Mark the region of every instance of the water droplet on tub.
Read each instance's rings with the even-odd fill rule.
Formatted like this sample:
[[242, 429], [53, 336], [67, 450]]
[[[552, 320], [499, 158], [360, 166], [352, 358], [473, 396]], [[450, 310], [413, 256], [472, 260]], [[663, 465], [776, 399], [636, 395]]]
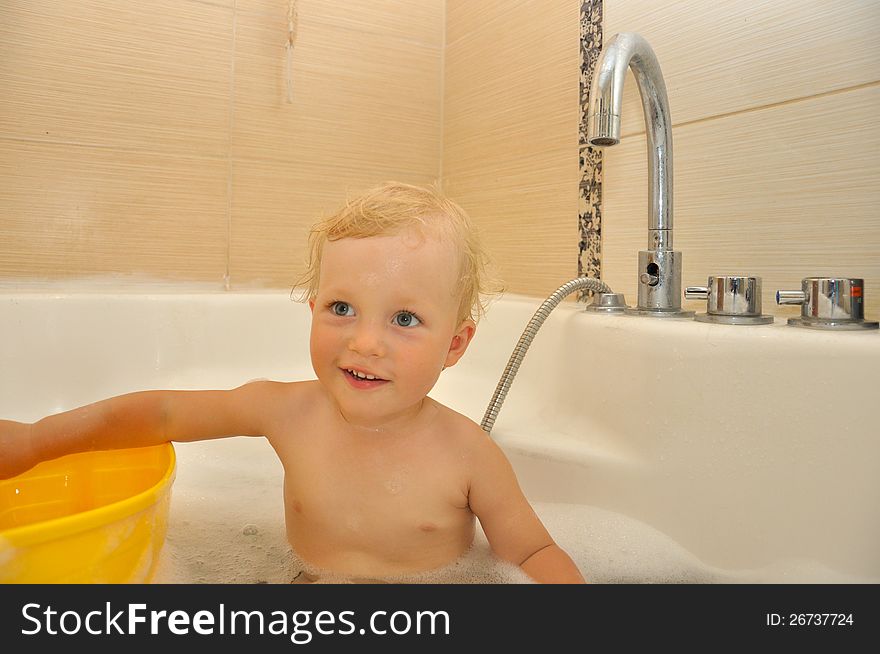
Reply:
[[258, 528], [253, 524], [247, 524], [242, 528], [242, 533], [247, 536], [253, 536], [258, 534], [259, 532]]

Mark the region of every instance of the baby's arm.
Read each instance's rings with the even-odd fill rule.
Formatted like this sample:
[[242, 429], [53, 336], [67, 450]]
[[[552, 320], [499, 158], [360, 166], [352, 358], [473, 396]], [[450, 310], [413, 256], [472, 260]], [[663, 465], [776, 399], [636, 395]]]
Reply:
[[500, 449], [490, 438], [486, 437], [479, 445], [469, 492], [469, 502], [471, 509], [480, 520], [481, 525], [494, 552], [500, 557], [518, 565], [532, 578], [540, 583], [585, 583], [584, 578], [570, 557], [555, 543], [521, 491], [514, 472], [509, 462]]
[[25, 471], [42, 461], [76, 452], [148, 446], [170, 441], [195, 441], [234, 435], [264, 435], [267, 399], [275, 396], [279, 384], [274, 382], [253, 382], [232, 390], [220, 391], [142, 391], [114, 397], [68, 411], [46, 417], [32, 424], [0, 420], [0, 478], [7, 478]]

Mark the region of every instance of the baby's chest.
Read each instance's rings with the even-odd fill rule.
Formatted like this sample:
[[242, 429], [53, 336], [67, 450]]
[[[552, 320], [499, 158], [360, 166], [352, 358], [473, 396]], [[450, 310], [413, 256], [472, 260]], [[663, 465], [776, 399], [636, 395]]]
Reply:
[[294, 522], [344, 534], [385, 535], [410, 533], [430, 535], [460, 529], [471, 519], [465, 491], [456, 470], [442, 466], [427, 466], [411, 461], [358, 461], [346, 456], [324, 457], [319, 455], [313, 456], [303, 455], [294, 464], [286, 466], [285, 483], [285, 502], [288, 519]]

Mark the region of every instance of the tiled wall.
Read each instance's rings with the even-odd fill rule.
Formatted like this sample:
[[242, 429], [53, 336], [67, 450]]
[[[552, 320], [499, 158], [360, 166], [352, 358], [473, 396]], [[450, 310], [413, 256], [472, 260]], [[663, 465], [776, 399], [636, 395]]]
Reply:
[[9, 0], [0, 7], [0, 285], [23, 289], [29, 281], [66, 280], [75, 288], [98, 282], [184, 280], [216, 289], [290, 285], [301, 267], [308, 226], [323, 212], [332, 211], [352, 192], [390, 178], [424, 185], [439, 178], [444, 0], [297, 0], [292, 63], [292, 103], [287, 100], [288, 0], [156, 0], [152, 2], [83, 0]]
[[448, 0], [443, 115], [443, 189], [461, 203], [480, 226], [510, 292], [545, 296], [577, 273], [571, 247], [577, 243], [579, 98], [578, 83], [580, 67], [579, 0]]
[[58, 0], [48, 3], [11, 0], [0, 6], [0, 286], [19, 286], [26, 280], [187, 280], [218, 288], [289, 287], [300, 267], [308, 224], [343, 201], [346, 194], [387, 178], [425, 184], [440, 178], [446, 191], [468, 209], [483, 230], [510, 291], [543, 296], [576, 274], [599, 275], [635, 302], [636, 253], [646, 245], [647, 175], [643, 120], [634, 82], [628, 82], [621, 145], [598, 152], [584, 147], [582, 111], [592, 64], [604, 39], [620, 31], [639, 31], [656, 50], [668, 87], [673, 122], [676, 249], [684, 253], [684, 284], [703, 284], [710, 273], [741, 272], [764, 277], [765, 310], [776, 310], [772, 295], [775, 288], [797, 288], [801, 277], [816, 274], [858, 275], [867, 278], [867, 312], [876, 318], [880, 310], [880, 133], [875, 127], [880, 109], [880, 4], [858, 0], [803, 0], [686, 2], [680, 1], [584, 0], [299, 0], [291, 71], [293, 102], [287, 102], [288, 1], [284, 0], [159, 0], [149, 3]]

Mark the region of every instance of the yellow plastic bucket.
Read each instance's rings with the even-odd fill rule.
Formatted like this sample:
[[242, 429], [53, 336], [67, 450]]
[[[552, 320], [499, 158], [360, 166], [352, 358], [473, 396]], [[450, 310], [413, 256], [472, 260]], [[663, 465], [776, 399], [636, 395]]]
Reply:
[[45, 462], [14, 478], [0, 481], [0, 583], [146, 583], [152, 578], [167, 531], [167, 520], [176, 465], [174, 447], [168, 443], [151, 447], [80, 453]]

